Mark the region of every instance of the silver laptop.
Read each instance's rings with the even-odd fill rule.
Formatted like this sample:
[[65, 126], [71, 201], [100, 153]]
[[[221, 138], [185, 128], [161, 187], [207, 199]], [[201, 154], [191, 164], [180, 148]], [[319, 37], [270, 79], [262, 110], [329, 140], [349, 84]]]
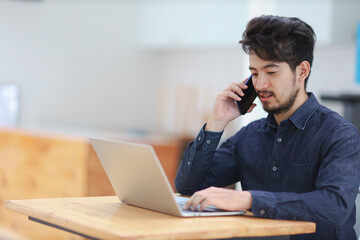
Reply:
[[154, 150], [150, 145], [139, 144], [108, 140], [93, 138], [89, 138], [99, 158], [117, 196], [121, 202], [132, 205], [172, 215], [183, 217], [206, 216], [241, 215], [246, 211], [238, 211], [234, 212], [224, 211], [211, 206], [203, 211], [198, 211], [184, 210], [182, 206], [187, 202], [187, 198], [181, 197], [176, 197]]

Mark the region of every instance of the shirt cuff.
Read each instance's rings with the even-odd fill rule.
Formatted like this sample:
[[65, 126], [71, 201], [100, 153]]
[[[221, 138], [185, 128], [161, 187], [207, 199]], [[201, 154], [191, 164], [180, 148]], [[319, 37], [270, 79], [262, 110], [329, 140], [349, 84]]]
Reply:
[[274, 208], [275, 200], [275, 196], [273, 193], [264, 191], [250, 190], [250, 192], [252, 196], [252, 204], [251, 211], [255, 216], [269, 218], [274, 218], [275, 214], [275, 206]]
[[224, 132], [218, 132], [206, 131], [205, 128], [206, 124], [205, 124], [200, 131], [194, 142], [194, 145], [196, 149], [213, 150], [215, 150], [217, 147], [223, 133]]

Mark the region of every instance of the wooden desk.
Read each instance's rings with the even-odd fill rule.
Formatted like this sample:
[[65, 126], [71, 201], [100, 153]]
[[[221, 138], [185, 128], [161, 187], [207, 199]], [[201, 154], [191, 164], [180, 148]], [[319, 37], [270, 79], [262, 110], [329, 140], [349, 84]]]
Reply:
[[248, 216], [181, 218], [168, 215], [127, 205], [119, 202], [115, 196], [108, 197], [91, 197], [69, 198], [38, 199], [22, 200], [8, 200], [5, 204], [6, 208], [26, 215], [33, 220], [39, 220], [40, 222], [95, 238], [102, 239], [203, 239], [258, 236], [291, 235], [305, 233], [311, 233], [315, 231], [315, 223], [307, 222], [264, 219]]

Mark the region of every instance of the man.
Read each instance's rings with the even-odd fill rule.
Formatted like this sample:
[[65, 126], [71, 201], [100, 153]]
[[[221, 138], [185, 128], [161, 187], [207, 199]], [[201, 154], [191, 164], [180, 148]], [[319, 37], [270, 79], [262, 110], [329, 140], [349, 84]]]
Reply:
[[[317, 222], [316, 234], [293, 235], [290, 239], [337, 240], [356, 240], [354, 228], [356, 211], [355, 201], [360, 181], [360, 138], [358, 130], [350, 123], [334, 112], [319, 104], [314, 94], [306, 92], [306, 85], [312, 65], [315, 34], [311, 27], [299, 19], [273, 16], [262, 16], [253, 19], [249, 22], [240, 42], [245, 52], [249, 54], [249, 68], [253, 77], [253, 84], [265, 111], [269, 113], [267, 118], [254, 121], [242, 129], [216, 149], [223, 131], [229, 122], [241, 115], [235, 101], [240, 101], [247, 86], [243, 83], [233, 83], [217, 96], [211, 116], [194, 141], [190, 144], [185, 152], [175, 181], [177, 190], [184, 195], [193, 195], [184, 207], [194, 209], [199, 206], [201, 210], [210, 204], [226, 210], [248, 209], [256, 216], [269, 218], [303, 220]], [[222, 188], [241, 180], [243, 191], [239, 191]]]

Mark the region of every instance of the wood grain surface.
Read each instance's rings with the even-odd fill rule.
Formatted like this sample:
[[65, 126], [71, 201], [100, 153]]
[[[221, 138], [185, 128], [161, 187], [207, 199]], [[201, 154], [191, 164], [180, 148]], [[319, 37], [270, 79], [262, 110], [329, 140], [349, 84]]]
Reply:
[[[39, 199], [25, 200], [10, 200], [5, 203], [6, 208], [56, 225], [100, 239], [209, 239], [238, 237], [261, 236], [288, 235], [306, 233], [311, 233], [315, 231], [315, 223], [299, 221], [275, 220], [259, 218], [248, 216], [208, 217], [185, 218], [181, 218], [168, 215], [123, 204], [114, 196], [108, 197], [90, 197], [68, 198]], [[35, 225], [39, 223], [32, 223]]]

